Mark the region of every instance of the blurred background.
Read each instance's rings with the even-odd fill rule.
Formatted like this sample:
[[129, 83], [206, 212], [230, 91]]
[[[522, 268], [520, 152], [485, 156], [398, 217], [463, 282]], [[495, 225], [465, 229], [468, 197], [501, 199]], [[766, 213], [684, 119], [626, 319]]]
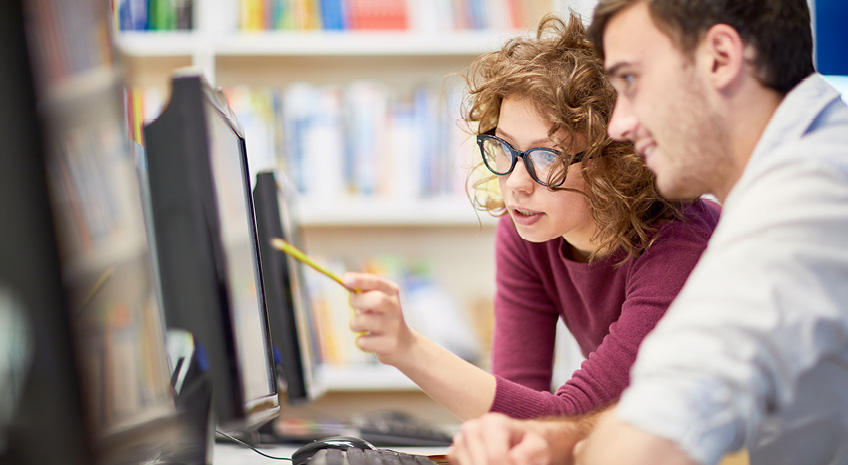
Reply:
[[[488, 369], [494, 287], [494, 218], [472, 208], [466, 188], [476, 162], [470, 131], [459, 118], [465, 84], [460, 76], [477, 55], [496, 50], [513, 36], [531, 34], [545, 13], [578, 14], [587, 25], [597, 0], [94, 0], [88, 1], [14, 0], [32, 12], [29, 43], [34, 73], [6, 64], [0, 70], [4, 107], [27, 110], [3, 116], [8, 141], [33, 141], [69, 157], [54, 164], [52, 177], [67, 189], [89, 196], [93, 206], [86, 217], [70, 205], [59, 206], [56, 221], [60, 225], [85, 223], [91, 228], [72, 231], [52, 253], [63, 255], [64, 286], [75, 289], [70, 296], [55, 295], [53, 304], [66, 297], [84, 307], [90, 304], [101, 279], [124, 275], [110, 265], [125, 248], [96, 246], [99, 235], [131, 247], [126, 263], [139, 262], [148, 251], [137, 185], [129, 189], [145, 150], [144, 126], [160, 116], [170, 99], [171, 76], [189, 66], [221, 90], [241, 125], [246, 141], [251, 181], [259, 171], [274, 170], [284, 193], [289, 225], [302, 249], [335, 272], [368, 270], [400, 283], [406, 318], [411, 326], [471, 362]], [[310, 269], [305, 269], [297, 291], [305, 302], [302, 318], [313, 386], [306, 405], [284, 405], [274, 427], [292, 434], [331, 429], [373, 410], [408, 412], [433, 424], [456, 427], [457, 421], [396, 370], [357, 350], [347, 324], [350, 314], [346, 292]], [[129, 414], [173, 404], [167, 385], [168, 367], [163, 365], [162, 328], [156, 284], [131, 275], [126, 282], [135, 292], [125, 303], [78, 322], [59, 320], [50, 331], [60, 332], [63, 324], [76, 323], [93, 358], [81, 368], [94, 378], [113, 365], [116, 387], [95, 392], [99, 430], [109, 430]], [[18, 242], [47, 227], [45, 199], [16, 200], [30, 190], [2, 164], [2, 213], [32, 222], [32, 227], [6, 236], [7, 218], [0, 234], [0, 341], [0, 374], [0, 427], [12, 414], [25, 386], [19, 367], [43, 356], [34, 345], [39, 327], [30, 327], [21, 317], [29, 302], [15, 291], [21, 268], [34, 263], [28, 256], [50, 237], [22, 248]], [[842, 0], [812, 0], [817, 68], [848, 96], [848, 4]], [[583, 357], [563, 327], [559, 328], [554, 387], [568, 379]], [[4, 17], [3, 63], [23, 64], [26, 54], [12, 28], [23, 12], [14, 9]], [[13, 123], [43, 118], [46, 133], [21, 136]], [[123, 358], [102, 359], [103, 346], [124, 348]], [[32, 86], [41, 97], [18, 102]], [[147, 350], [148, 358], [134, 359], [138, 345]], [[67, 419], [78, 413], [70, 407], [57, 415]], [[33, 267], [30, 284], [46, 274]], [[73, 423], [56, 422], [55, 428], [72, 428]], [[0, 453], [6, 439], [0, 429]]]

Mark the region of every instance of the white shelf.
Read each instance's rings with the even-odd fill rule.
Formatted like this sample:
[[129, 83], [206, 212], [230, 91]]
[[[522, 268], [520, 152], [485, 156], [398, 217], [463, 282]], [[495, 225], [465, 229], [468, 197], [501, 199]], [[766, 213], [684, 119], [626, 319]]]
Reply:
[[514, 31], [484, 32], [479, 31], [434, 33], [384, 32], [315, 31], [317, 32], [269, 32], [234, 35], [218, 41], [215, 46], [215, 52], [219, 55], [231, 55], [316, 56], [391, 56], [395, 55], [410, 56], [472, 56], [495, 49], [506, 39], [518, 33]]
[[318, 31], [234, 33], [223, 35], [208, 36], [188, 31], [162, 32], [121, 32], [117, 39], [119, 48], [125, 55], [145, 57], [188, 56], [198, 52], [210, 53], [216, 56], [475, 56], [481, 53], [497, 49], [506, 40], [517, 35], [519, 31], [506, 30], [502, 31], [460, 31], [420, 33], [397, 31], [369, 31], [361, 32], [339, 31]]
[[327, 391], [342, 391], [346, 392], [355, 391], [420, 391], [420, 388], [396, 368], [387, 365], [375, 364], [354, 364], [346, 366], [326, 365], [319, 365], [315, 374], [316, 384]]
[[350, 226], [377, 227], [402, 226], [463, 226], [474, 227], [495, 225], [497, 220], [487, 213], [476, 211], [465, 198], [450, 198], [419, 200], [362, 198], [345, 200], [314, 200], [300, 199], [296, 205], [295, 212], [300, 224], [306, 227], [327, 227]]
[[192, 56], [198, 49], [201, 43], [200, 35], [191, 31], [125, 31], [117, 34], [116, 38], [118, 49], [123, 53], [130, 56], [149, 57]]

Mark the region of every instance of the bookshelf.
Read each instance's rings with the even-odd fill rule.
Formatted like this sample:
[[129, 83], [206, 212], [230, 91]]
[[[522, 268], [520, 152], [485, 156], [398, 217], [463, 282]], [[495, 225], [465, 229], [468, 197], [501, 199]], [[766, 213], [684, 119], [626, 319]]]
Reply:
[[[194, 1], [192, 30], [152, 31], [121, 31], [116, 38], [129, 87], [158, 89], [159, 99], [167, 101], [167, 87], [172, 69], [190, 65], [201, 68], [211, 83], [226, 88], [277, 89], [270, 99], [276, 101], [291, 86], [304, 84], [328, 91], [346, 92], [354, 83], [367, 82], [383, 85], [392, 99], [423, 87], [440, 92], [449, 73], [461, 72], [478, 54], [497, 49], [507, 38], [528, 33], [545, 11], [564, 11], [570, 6], [586, 9], [587, 1], [545, 0], [518, 0], [525, 19], [521, 28], [500, 27], [435, 29], [409, 27], [401, 30], [330, 30], [280, 29], [244, 30], [239, 23], [241, 5], [235, 0]], [[431, 276], [474, 326], [485, 350], [494, 288], [494, 226], [497, 221], [485, 213], [474, 211], [463, 191], [455, 185], [440, 193], [423, 195], [371, 194], [302, 195], [295, 208], [306, 250], [319, 257], [334, 257], [355, 267], [377, 256], [389, 255], [407, 263], [426, 261]], [[418, 388], [392, 368], [361, 362], [362, 356], [356, 364], [324, 365], [316, 376], [329, 392], [393, 391], [413, 392]], [[468, 137], [463, 143], [456, 139], [447, 141], [464, 157], [473, 147]], [[251, 118], [234, 105], [251, 143]], [[269, 142], [276, 153], [288, 151], [287, 147]], [[259, 162], [279, 165], [287, 162], [266, 158]], [[453, 177], [468, 166], [456, 166]], [[481, 364], [488, 360], [488, 354], [481, 356]], [[409, 5], [431, 3], [410, 1]]]

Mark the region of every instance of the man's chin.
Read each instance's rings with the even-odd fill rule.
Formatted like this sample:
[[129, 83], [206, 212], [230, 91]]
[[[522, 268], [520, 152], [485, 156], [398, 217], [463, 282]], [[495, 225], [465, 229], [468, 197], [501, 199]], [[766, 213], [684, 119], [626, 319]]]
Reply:
[[697, 186], [691, 183], [685, 182], [683, 178], [668, 174], [657, 174], [656, 186], [661, 195], [668, 199], [688, 199], [700, 197], [705, 193], [700, 191]]

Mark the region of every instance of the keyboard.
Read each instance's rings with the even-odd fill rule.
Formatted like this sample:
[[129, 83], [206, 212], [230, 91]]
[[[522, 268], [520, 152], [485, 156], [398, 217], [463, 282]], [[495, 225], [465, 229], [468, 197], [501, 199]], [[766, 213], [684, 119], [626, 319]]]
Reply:
[[345, 450], [331, 449], [323, 449], [314, 454], [307, 463], [309, 465], [437, 465], [444, 462], [440, 461], [436, 462], [432, 460], [427, 456], [404, 453], [386, 449], [354, 449]]
[[408, 446], [425, 447], [448, 447], [452, 441], [452, 436], [435, 426], [398, 411], [378, 411], [366, 415], [358, 425], [358, 436], [378, 447]]

